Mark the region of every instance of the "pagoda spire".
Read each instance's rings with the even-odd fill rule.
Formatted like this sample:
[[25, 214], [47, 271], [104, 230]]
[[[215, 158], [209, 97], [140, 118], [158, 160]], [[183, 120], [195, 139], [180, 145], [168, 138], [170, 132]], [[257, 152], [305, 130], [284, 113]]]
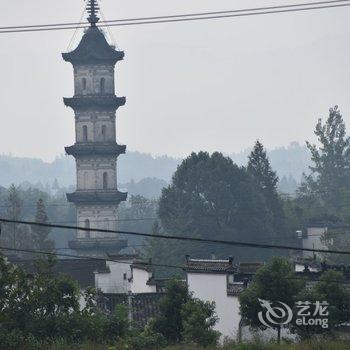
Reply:
[[98, 12], [100, 9], [97, 0], [87, 0], [87, 11], [89, 14], [88, 20], [91, 25], [91, 27], [95, 27], [100, 18], [97, 16]]

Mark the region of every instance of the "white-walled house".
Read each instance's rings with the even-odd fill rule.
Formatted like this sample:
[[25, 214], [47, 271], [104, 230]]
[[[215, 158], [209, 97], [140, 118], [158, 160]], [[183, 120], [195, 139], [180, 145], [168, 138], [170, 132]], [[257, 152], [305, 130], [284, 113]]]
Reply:
[[138, 263], [136, 262], [131, 265], [130, 291], [135, 294], [140, 293], [157, 293], [157, 286], [154, 280], [153, 271], [149, 264], [142, 263]]
[[[186, 262], [184, 269], [186, 272], [186, 279], [190, 293], [191, 291], [194, 297], [206, 301], [214, 301], [216, 305], [216, 312], [219, 319], [215, 326], [215, 330], [219, 331], [223, 337], [227, 337], [235, 339], [239, 337], [241, 317], [239, 311], [239, 303], [238, 296], [240, 292], [244, 290], [246, 280], [234, 281], [234, 274], [236, 270], [233, 264], [233, 258], [220, 260], [212, 259], [192, 259], [188, 256]], [[259, 265], [254, 264], [254, 266], [261, 266], [260, 262]]]
[[[58, 259], [52, 269], [54, 275], [64, 274], [68, 275], [74, 279], [78, 284], [82, 292], [89, 287], [95, 287], [105, 294], [127, 294], [130, 292], [134, 294], [151, 293], [159, 292], [158, 281], [154, 279], [153, 272], [151, 268], [151, 263], [142, 262], [138, 261], [139, 256], [136, 254], [120, 254], [118, 255], [110, 255], [106, 260], [102, 259]], [[36, 273], [36, 266], [32, 260], [17, 260], [16, 257], [10, 257], [9, 262], [16, 260], [16, 264], [24, 268], [27, 273]]]
[[[322, 240], [323, 235], [327, 232], [327, 227], [324, 226], [326, 225], [312, 225], [307, 228], [307, 231], [305, 236], [303, 237], [302, 242], [302, 246], [303, 248], [312, 249], [322, 249], [327, 250], [328, 248]], [[320, 254], [309, 251], [303, 251], [303, 258], [311, 258], [315, 255], [319, 255]]]
[[111, 255], [108, 257], [112, 260], [106, 260], [106, 269], [94, 271], [95, 279], [95, 287], [102, 291], [104, 293], [112, 294], [121, 293], [127, 293], [131, 290], [130, 287], [130, 280], [132, 276], [131, 266], [137, 257], [137, 255], [132, 255], [127, 254], [123, 255]]
[[157, 285], [154, 279], [153, 272], [151, 264], [137, 261], [138, 255], [111, 255], [108, 257], [112, 260], [106, 260], [106, 269], [95, 271], [95, 287], [99, 289], [104, 293], [109, 294], [134, 293], [132, 294], [149, 293], [157, 293]]

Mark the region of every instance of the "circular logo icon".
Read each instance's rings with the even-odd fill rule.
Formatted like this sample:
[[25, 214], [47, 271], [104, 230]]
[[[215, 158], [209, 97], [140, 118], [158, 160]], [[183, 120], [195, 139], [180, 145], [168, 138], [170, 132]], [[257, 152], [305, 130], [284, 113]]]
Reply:
[[271, 328], [275, 327], [277, 325], [284, 325], [290, 323], [292, 319], [293, 315], [292, 309], [286, 304], [280, 301], [274, 303], [270, 301], [262, 299], [258, 299], [261, 306], [264, 310], [258, 313], [258, 317], [261, 323], [265, 326]]

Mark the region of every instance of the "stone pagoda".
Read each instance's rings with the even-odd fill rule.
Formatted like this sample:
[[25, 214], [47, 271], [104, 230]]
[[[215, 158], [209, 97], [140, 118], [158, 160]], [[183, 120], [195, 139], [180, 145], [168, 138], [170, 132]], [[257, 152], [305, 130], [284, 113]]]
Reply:
[[[76, 141], [74, 145], [65, 148], [67, 154], [73, 156], [76, 161], [77, 186], [75, 192], [67, 194], [68, 201], [75, 204], [77, 212], [77, 223], [79, 227], [117, 230], [117, 210], [119, 203], [126, 200], [128, 194], [117, 191], [117, 157], [125, 152], [127, 146], [119, 145], [116, 141], [116, 110], [125, 104], [125, 97], [117, 97], [115, 93], [114, 72], [116, 63], [124, 58], [124, 52], [115, 50], [107, 41], [103, 33], [97, 26], [99, 8], [96, 0], [89, 0], [87, 5], [89, 28], [85, 30], [84, 34], [77, 48], [73, 51], [62, 54], [64, 60], [71, 63], [74, 69], [74, 98], [64, 98], [65, 105], [72, 108], [75, 114], [75, 127]], [[69, 241], [69, 247], [81, 255], [90, 255], [104, 257], [108, 254], [115, 254], [127, 245], [127, 241], [120, 238], [117, 233], [88, 231], [78, 230], [74, 241]]]

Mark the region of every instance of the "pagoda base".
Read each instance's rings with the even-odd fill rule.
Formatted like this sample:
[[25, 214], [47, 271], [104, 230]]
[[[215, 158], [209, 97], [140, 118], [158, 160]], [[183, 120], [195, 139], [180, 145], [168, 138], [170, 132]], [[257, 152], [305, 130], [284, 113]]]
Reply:
[[128, 242], [126, 239], [114, 238], [100, 238], [96, 239], [86, 238], [78, 238], [80, 239], [73, 240], [68, 242], [69, 248], [76, 251], [80, 255], [92, 256], [105, 257], [112, 254], [117, 254], [121, 250], [128, 246]]

